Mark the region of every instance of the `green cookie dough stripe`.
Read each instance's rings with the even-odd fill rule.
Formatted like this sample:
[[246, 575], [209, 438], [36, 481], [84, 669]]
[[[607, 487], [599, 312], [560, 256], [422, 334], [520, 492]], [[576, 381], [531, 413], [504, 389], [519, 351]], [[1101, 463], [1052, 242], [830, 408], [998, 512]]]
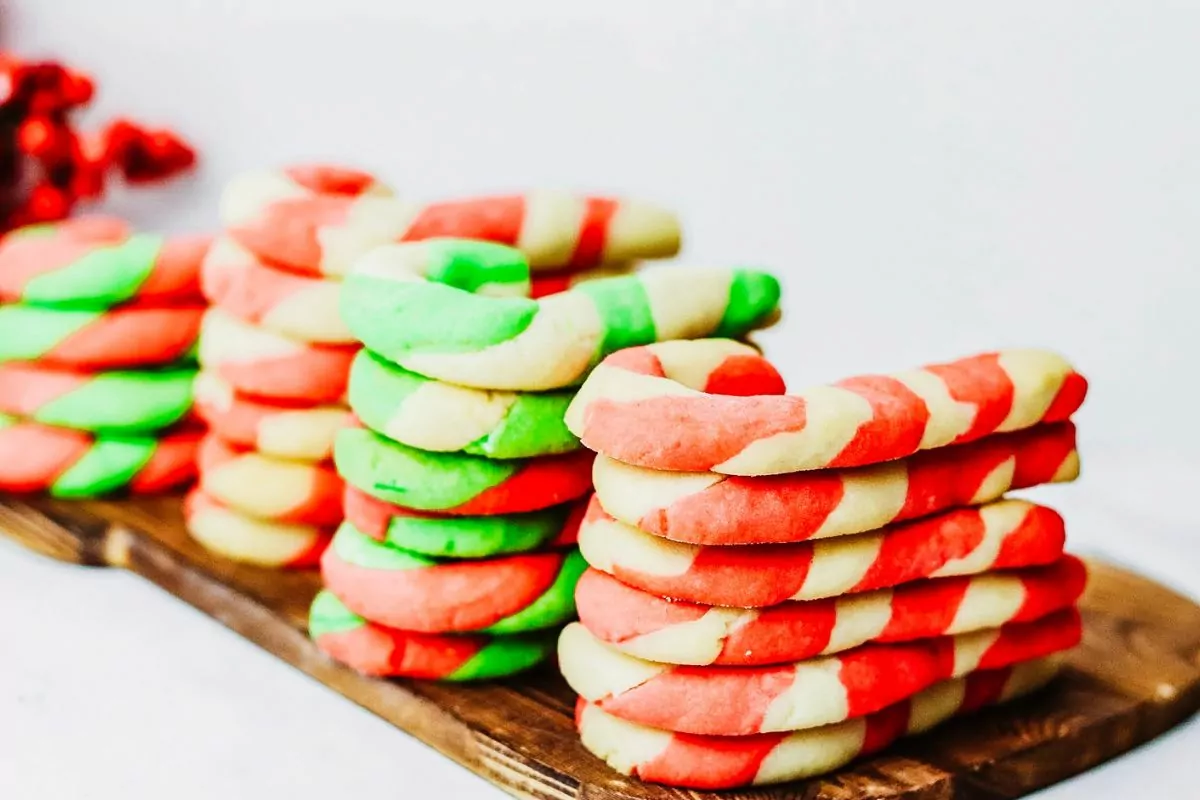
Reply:
[[652, 343], [657, 340], [656, 327], [650, 299], [641, 280], [636, 275], [582, 283], [574, 288], [591, 299], [602, 321], [604, 334], [594, 360], [597, 362], [609, 354], [628, 347]]
[[524, 257], [510, 248], [499, 244], [473, 240], [430, 240], [425, 251], [430, 254], [431, 263], [427, 279], [436, 283], [448, 285], [472, 293], [478, 293], [482, 288], [496, 286], [509, 287], [509, 291], [527, 295], [530, 281], [530, 270]]
[[337, 530], [331, 544], [337, 556], [345, 562], [360, 567], [370, 569], [407, 571], [437, 566], [440, 562], [431, 558], [380, 543], [360, 531], [350, 522], [344, 521]]
[[130, 432], [159, 430], [177, 422], [191, 407], [195, 369], [140, 372], [118, 371], [97, 374], [80, 387], [49, 402], [37, 410], [33, 417], [37, 422], [82, 430]]
[[51, 495], [59, 497], [82, 497], [105, 493], [126, 486], [151, 459], [157, 446], [155, 440], [134, 438], [122, 439], [97, 439], [85, 455], [55, 480], [49, 491]]
[[52, 310], [16, 304], [0, 306], [0, 361], [33, 360], [52, 350], [61, 342], [101, 317], [104, 312], [61, 309]]
[[21, 421], [17, 417], [0, 411], [0, 430], [17, 424]]
[[553, 539], [561, 532], [569, 514], [569, 509], [556, 508], [550, 510], [521, 514], [486, 516], [423, 518], [413, 517], [396, 517], [391, 520], [385, 535], [388, 545], [435, 558], [475, 559], [531, 551]]
[[311, 637], [315, 638], [328, 633], [337, 633], [352, 630], [366, 624], [366, 620], [349, 609], [329, 590], [322, 590], [317, 593], [310, 607], [309, 618], [309, 632]]
[[533, 636], [496, 637], [454, 671], [445, 676], [444, 680], [453, 681], [481, 680], [516, 674], [533, 667], [548, 658], [555, 648], [554, 637]]
[[134, 296], [153, 270], [164, 240], [160, 236], [135, 235], [118, 244], [96, 247], [70, 264], [59, 269], [36, 276], [26, 283], [22, 295], [23, 300], [31, 303], [62, 304], [76, 301], [109, 305], [120, 303]]
[[[581, 445], [565, 425], [564, 416], [574, 394], [568, 392], [537, 393], [515, 393], [504, 419], [487, 434], [463, 447], [462, 452], [497, 459], [527, 458], [542, 455], [560, 454], [578, 449]], [[370, 350], [364, 349], [355, 358], [350, 373], [348, 398], [350, 407], [366, 426], [386, 436], [393, 426], [392, 421], [403, 418], [405, 401], [422, 388], [438, 382], [392, 364]], [[436, 418], [419, 420], [422, 424], [452, 426], [458, 423], [452, 418]], [[483, 390], [477, 390], [481, 405], [497, 394]]]
[[[339, 304], [343, 319], [354, 335], [372, 349], [387, 353], [474, 352], [516, 337], [528, 327], [538, 312], [537, 302], [524, 297], [495, 297], [468, 293], [488, 285], [528, 282], [528, 264], [519, 251], [498, 244], [466, 240], [427, 242], [425, 250], [431, 261], [428, 279], [401, 282], [352, 273], [344, 280]], [[394, 325], [395, 319], [404, 319], [405, 325]]]
[[[523, 636], [502, 636], [493, 638], [473, 656], [442, 678], [449, 681], [479, 680], [514, 674], [534, 666], [547, 658], [554, 649], [554, 636], [544, 634], [534, 634]], [[365, 619], [346, 608], [337, 597], [327, 590], [322, 590], [316, 596], [310, 608], [309, 621], [309, 634], [314, 640], [324, 635], [349, 632], [369, 624]]]
[[2, 239], [19, 238], [43, 238], [52, 236], [58, 233], [61, 223], [45, 222], [47, 223], [36, 223], [20, 227], [11, 231], [3, 236]]
[[562, 624], [575, 616], [575, 587], [588, 565], [578, 550], [571, 550], [564, 559], [554, 583], [535, 601], [523, 609], [480, 631], [489, 634], [506, 634], [546, 628]]
[[392, 503], [421, 510], [451, 509], [461, 505], [515, 475], [522, 466], [521, 462], [498, 461], [457, 453], [437, 453], [418, 450], [392, 441], [366, 429], [347, 428], [339, 431], [335, 439], [334, 460], [338, 471], [346, 481], [365, 492]]
[[721, 322], [716, 331], [711, 335], [715, 338], [723, 337], [736, 338], [758, 327], [778, 308], [781, 296], [781, 287], [777, 278], [766, 273], [749, 270], [736, 270], [730, 288], [729, 301]]

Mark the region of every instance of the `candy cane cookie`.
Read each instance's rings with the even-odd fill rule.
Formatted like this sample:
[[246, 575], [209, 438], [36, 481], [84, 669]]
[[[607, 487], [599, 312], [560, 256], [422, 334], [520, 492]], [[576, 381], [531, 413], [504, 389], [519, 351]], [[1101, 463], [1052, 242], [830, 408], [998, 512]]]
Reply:
[[331, 466], [274, 458], [252, 451], [239, 449], [210, 434], [201, 445], [198, 456], [200, 488], [213, 499], [243, 514], [277, 522], [291, 522], [317, 526], [334, 526], [342, 519], [341, 501], [344, 485]]
[[337, 432], [334, 451], [334, 463], [346, 482], [367, 494], [387, 502], [415, 510], [457, 515], [511, 514], [543, 509], [581, 497], [590, 490], [592, 453], [582, 450], [562, 455], [515, 461], [500, 461], [457, 453], [434, 453], [404, 446], [363, 428], [347, 428]]
[[423, 632], [477, 631], [491, 633], [513, 633], [557, 626], [574, 616], [574, 588], [586, 565], [577, 550], [521, 554], [492, 559], [461, 561], [438, 561], [379, 543], [344, 522], [320, 562], [325, 587], [355, 613], [387, 627]]
[[78, 308], [103, 309], [128, 301], [196, 300], [199, 296], [199, 267], [211, 243], [207, 236], [171, 237], [137, 234], [115, 241], [78, 234], [72, 235], [20, 236], [0, 241], [0, 299], [37, 305], [71, 306]]
[[654, 345], [607, 360], [591, 373], [567, 413], [567, 425], [589, 448], [627, 464], [664, 470], [745, 475], [766, 475], [817, 469], [859, 466], [894, 460], [919, 452], [1066, 419], [1084, 402], [1087, 381], [1057, 354], [1039, 350], [1004, 350], [890, 375], [861, 376], [783, 396], [734, 398], [693, 390], [677, 378], [680, 371], [711, 365], [720, 345], [706, 340]]
[[730, 789], [750, 785], [768, 785], [809, 778], [834, 771], [859, 757], [876, 753], [901, 738], [923, 733], [951, 718], [1031, 694], [1050, 683], [1059, 673], [1062, 660], [1051, 656], [999, 669], [975, 671], [962, 678], [944, 681], [907, 699], [875, 713], [831, 725], [788, 733], [725, 737], [678, 734], [621, 720], [580, 698], [576, 710], [576, 722], [584, 747], [617, 771], [650, 782], [704, 790]]
[[304, 342], [248, 324], [214, 306], [204, 316], [199, 345], [199, 362], [204, 369], [215, 374], [242, 393], [265, 398], [308, 401], [315, 404], [340, 402], [345, 395], [350, 365], [358, 348], [354, 346], [325, 345]]
[[1047, 566], [912, 582], [891, 589], [805, 602], [788, 602], [761, 609], [719, 607], [665, 599], [629, 586], [593, 568], [583, 574], [575, 592], [580, 621], [595, 637], [618, 650], [646, 660], [685, 665], [754, 666], [783, 663], [844, 651], [869, 642], [898, 642], [977, 631], [1007, 623], [1036, 620], [1076, 603], [1087, 585], [1087, 567], [1076, 557], [1066, 556]]
[[474, 559], [576, 545], [578, 531], [587, 503], [579, 501], [534, 512], [480, 516], [449, 516], [411, 510], [383, 502], [347, 485], [343, 500], [345, 517], [358, 531], [377, 541], [418, 554], [432, 557]]
[[554, 652], [554, 637], [546, 633], [501, 636], [428, 634], [389, 628], [366, 620], [348, 609], [329, 591], [320, 591], [310, 607], [309, 632], [317, 647], [325, 654], [364, 675], [454, 681], [482, 680], [512, 675], [530, 668], [545, 660]]
[[192, 409], [192, 387], [196, 370], [188, 368], [171, 368], [102, 372], [82, 372], [30, 362], [13, 362], [0, 365], [0, 411], [49, 425], [88, 431], [110, 433], [143, 433], [163, 429], [182, 421]]
[[261, 399], [239, 393], [228, 383], [215, 374], [203, 371], [194, 378], [195, 413], [221, 438], [240, 447], [254, 449], [266, 456], [315, 462], [331, 460], [336, 432], [352, 423], [353, 416], [346, 407], [332, 404], [313, 404], [303, 401]]
[[246, 516], [231, 509], [198, 489], [191, 491], [185, 499], [184, 510], [185, 525], [190, 535], [207, 550], [231, 560], [263, 567], [281, 569], [294, 569], [315, 567], [332, 536], [329, 529], [307, 524], [279, 522]]
[[245, 322], [303, 341], [331, 344], [347, 344], [356, 341], [340, 316], [338, 305], [340, 282], [313, 278], [271, 267], [228, 238], [219, 238], [212, 246], [201, 268], [201, 284], [204, 294], [215, 305]]
[[302, 201], [308, 198], [329, 195], [346, 198], [363, 197], [391, 197], [392, 190], [369, 173], [348, 167], [325, 164], [297, 164], [274, 169], [253, 170], [235, 176], [224, 188], [219, 203], [219, 216], [223, 222], [253, 217], [263, 208], [279, 202]]
[[103, 310], [52, 308], [20, 304], [0, 305], [0, 363], [16, 361], [37, 361], [65, 367], [100, 370], [163, 365], [178, 361], [190, 355], [196, 342], [204, 306], [153, 307], [134, 304]]
[[560, 636], [558, 650], [560, 669], [570, 687], [586, 700], [611, 715], [651, 727], [700, 735], [735, 736], [808, 729], [870, 714], [941, 682], [980, 670], [995, 669], [1060, 653], [1079, 644], [1083, 630], [1079, 610], [1070, 608], [1032, 622], [1020, 622], [971, 633], [892, 644], [867, 644], [843, 653], [781, 665], [742, 668], [678, 666], [637, 659], [601, 643], [579, 623], [568, 624]]
[[1080, 465], [1073, 422], [1046, 424], [1008, 434], [992, 434], [974, 442], [920, 452], [901, 460], [871, 466], [749, 477], [660, 471], [627, 465], [603, 456], [597, 457], [592, 473], [597, 495], [605, 509], [616, 518], [652, 533], [672, 540], [707, 545], [726, 545], [793, 542], [859, 533], [957, 506], [978, 505], [1000, 498], [1005, 492], [1043, 484], [1073, 481], [1079, 476]]
[[494, 296], [523, 293], [529, 272], [523, 257], [513, 249], [491, 243], [460, 240], [435, 240], [422, 243], [379, 247], [362, 258], [346, 278], [341, 300], [342, 315], [359, 340], [385, 359], [426, 377], [477, 388], [536, 391], [558, 389], [577, 384], [600, 359], [617, 349], [659, 340], [714, 335], [737, 336], [770, 323], [778, 315], [779, 283], [769, 274], [750, 270], [662, 267], [631, 276], [586, 282], [569, 291], [534, 300], [521, 296]]
[[366, 252], [383, 245], [448, 237], [493, 242], [513, 247], [526, 254], [533, 269], [581, 269], [604, 264], [674, 256], [680, 248], [680, 227], [674, 213], [637, 201], [587, 197], [551, 191], [537, 191], [522, 195], [468, 199], [422, 205], [389, 198], [318, 196], [295, 198], [270, 198], [258, 203], [223, 203], [222, 221], [232, 238], [267, 260], [307, 274], [344, 275]]
[[141, 494], [162, 492], [191, 480], [196, 473], [196, 451], [202, 433], [190, 430], [167, 432], [156, 438], [145, 436], [90, 435], [83, 432], [25, 421], [0, 412], [0, 490], [12, 492], [47, 492], [53, 496], [68, 498], [96, 497], [120, 490]]
[[508, 459], [560, 454], [580, 449], [580, 444], [562, 420], [572, 396], [570, 392], [520, 393], [473, 389], [432, 380], [400, 368], [365, 349], [357, 355], [351, 367], [348, 394], [350, 407], [365, 425], [392, 440], [422, 450], [438, 452], [460, 452], [497, 459]]
[[791, 600], [811, 600], [891, 587], [919, 579], [976, 574], [990, 570], [1050, 564], [1062, 556], [1065, 537], [1064, 519], [1053, 509], [1018, 500], [1002, 500], [976, 508], [954, 509], [866, 534], [800, 543], [728, 547], [682, 544], [651, 535], [611, 518], [593, 498], [579, 532], [579, 547], [590, 565], [627, 584], [658, 595], [708, 605], [751, 608], [769, 606]]

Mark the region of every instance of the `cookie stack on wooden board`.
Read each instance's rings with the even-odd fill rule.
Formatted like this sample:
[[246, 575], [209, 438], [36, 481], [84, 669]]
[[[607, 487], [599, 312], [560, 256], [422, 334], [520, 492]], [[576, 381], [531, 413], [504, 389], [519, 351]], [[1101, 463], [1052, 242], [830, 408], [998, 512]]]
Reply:
[[[366, 348], [357, 358], [351, 375], [350, 402], [361, 426], [339, 432], [334, 459], [346, 483], [346, 519], [321, 563], [326, 589], [313, 604], [309, 631], [325, 653], [367, 674], [460, 680], [494, 677], [526, 669], [550, 655], [557, 629], [574, 616], [574, 589], [584, 565], [575, 545], [583, 498], [591, 489], [592, 457], [564, 427], [563, 416], [577, 386], [599, 360], [618, 347], [666, 338], [723, 333], [739, 336], [775, 318], [779, 286], [770, 275], [747, 270], [649, 269], [632, 276], [588, 281], [538, 300], [530, 299], [530, 266], [522, 251], [494, 243], [460, 239], [438, 239], [420, 243], [382, 246], [362, 257], [345, 281], [342, 298], [343, 317]], [[603, 228], [598, 251], [640, 256], [658, 252], [657, 242], [679, 235], [637, 220], [619, 207], [614, 216], [630, 224]], [[633, 229], [646, 243], [625, 239]]]
[[133, 233], [122, 220], [102, 217], [84, 217], [64, 222], [17, 229], [0, 242], [0, 491], [44, 491], [58, 497], [93, 497], [121, 491], [145, 494], [174, 488], [194, 478], [199, 431], [190, 423], [195, 346], [204, 306], [198, 282], [199, 266], [210, 244], [206, 237], [170, 237]]
[[338, 313], [340, 277], [325, 275], [312, 263], [278, 263], [239, 236], [239, 221], [268, 208], [308, 199], [378, 197], [391, 192], [367, 173], [338, 166], [306, 165], [239, 175], [225, 188], [220, 211], [226, 234], [215, 242], [202, 268], [202, 291], [213, 305], [204, 318], [199, 350], [201, 368], [195, 386], [197, 412], [211, 427], [199, 453], [199, 486], [186, 500], [185, 517], [192, 536], [214, 552], [233, 559], [268, 567], [314, 567], [342, 516], [342, 483], [331, 463], [334, 433], [352, 419], [344, 399], [351, 362], [359, 347]]
[[622, 772], [655, 782], [709, 789], [785, 781], [824, 772], [956, 714], [1033, 690], [1053, 677], [1057, 655], [1077, 643], [1081, 632], [1076, 603], [1087, 581], [1083, 563], [1064, 552], [1064, 521], [1050, 508], [1004, 497], [1009, 490], [1075, 479], [1080, 468], [1071, 416], [1083, 402], [1087, 382], [1060, 357], [1041, 350], [1008, 350], [890, 375], [861, 376], [788, 396], [776, 371], [753, 350], [727, 340], [661, 343], [617, 352], [593, 371], [568, 410], [567, 425], [597, 455], [594, 495], [578, 537], [589, 566], [576, 591], [580, 621], [565, 628], [558, 647], [562, 672], [580, 696], [576, 717], [585, 746]]

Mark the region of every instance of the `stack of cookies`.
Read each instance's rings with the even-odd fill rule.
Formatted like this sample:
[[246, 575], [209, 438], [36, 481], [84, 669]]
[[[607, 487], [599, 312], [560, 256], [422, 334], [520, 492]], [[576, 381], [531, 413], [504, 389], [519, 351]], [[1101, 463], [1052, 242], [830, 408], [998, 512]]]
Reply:
[[1080, 468], [1071, 416], [1085, 399], [1086, 381], [1059, 357], [1043, 350], [1008, 350], [890, 375], [861, 376], [789, 396], [773, 367], [745, 345], [716, 339], [636, 347], [612, 355], [593, 372], [568, 410], [567, 425], [597, 455], [593, 496], [577, 538], [589, 565], [576, 590], [580, 621], [565, 628], [559, 643], [560, 669], [580, 696], [576, 717], [584, 745], [616, 769], [649, 781], [706, 789], [779, 782], [822, 773], [959, 713], [1034, 690], [1054, 676], [1058, 654], [1078, 643], [1081, 632], [1076, 603], [1087, 581], [1083, 563], [1064, 552], [1064, 523], [1055, 510], [1004, 496], [1010, 490], [1075, 479]]
[[[211, 428], [199, 452], [199, 487], [186, 499], [185, 516], [191, 536], [213, 551], [236, 560], [268, 567], [314, 567], [341, 519], [342, 483], [331, 462], [334, 434], [352, 419], [344, 401], [351, 361], [359, 348], [338, 312], [340, 279], [323, 274], [313, 262], [281, 264], [239, 239], [233, 225], [214, 244], [202, 268], [202, 289], [212, 305], [204, 320], [199, 349], [201, 369], [195, 388], [197, 412]], [[389, 191], [365, 173], [341, 167], [312, 165], [243, 174], [230, 183], [222, 198], [221, 216], [226, 223], [259, 206], [306, 198], [383, 196]]]
[[204, 307], [198, 284], [199, 267], [210, 242], [204, 237], [167, 237], [132, 233], [122, 221], [110, 218], [88, 217], [18, 230], [0, 240], [0, 491], [44, 491], [59, 497], [93, 497], [119, 491], [154, 494], [193, 479], [199, 432], [189, 422], [194, 374], [194, 349]]
[[[739, 336], [774, 319], [780, 292], [769, 275], [743, 270], [651, 269], [632, 276], [589, 281], [539, 300], [530, 299], [530, 267], [522, 251], [502, 245], [466, 239], [438, 239], [379, 247], [361, 259], [343, 284], [342, 315], [366, 348], [357, 356], [350, 379], [350, 403], [360, 425], [339, 432], [334, 460], [346, 484], [346, 519], [321, 562], [325, 589], [313, 603], [309, 630], [321, 650], [366, 674], [456, 680], [496, 677], [529, 668], [552, 653], [555, 630], [574, 616], [574, 588], [585, 565], [574, 543], [584, 508], [579, 500], [591, 490], [592, 456], [565, 427], [563, 417], [578, 384], [601, 357], [624, 345], [721, 332]], [[628, 225], [603, 229], [599, 249], [644, 257], [661, 250], [661, 241], [679, 236], [673, 224], [662, 231], [619, 210]]]

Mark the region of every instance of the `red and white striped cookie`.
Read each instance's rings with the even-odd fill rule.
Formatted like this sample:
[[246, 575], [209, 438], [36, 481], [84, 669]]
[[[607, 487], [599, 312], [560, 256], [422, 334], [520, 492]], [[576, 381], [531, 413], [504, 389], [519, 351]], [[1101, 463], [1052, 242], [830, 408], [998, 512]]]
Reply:
[[1088, 382], [1061, 357], [1049, 351], [1013, 349], [985, 354], [890, 375], [865, 375], [783, 396], [733, 398], [694, 390], [695, 373], [723, 368], [719, 357], [725, 342], [695, 340], [643, 346], [614, 354], [593, 370], [565, 415], [568, 426], [587, 447], [624, 463], [663, 470], [712, 472], [734, 475], [767, 475], [826, 468], [861, 466], [889, 461], [923, 451], [1066, 419], [1083, 403]]
[[242, 218], [256, 214], [259, 209], [276, 202], [302, 199], [315, 196], [328, 195], [350, 198], [361, 196], [372, 197], [387, 197], [393, 194], [392, 190], [368, 173], [351, 168], [322, 164], [299, 164], [276, 169], [254, 170], [238, 175], [226, 185], [220, 200], [220, 219], [225, 220]]
[[246, 322], [303, 341], [331, 344], [348, 344], [356, 341], [340, 316], [338, 305], [341, 284], [337, 281], [310, 277], [271, 267], [226, 236], [213, 242], [201, 268], [201, 286], [206, 297], [215, 305]]
[[303, 401], [265, 400], [240, 394], [227, 382], [211, 372], [199, 372], [194, 383], [195, 412], [221, 438], [236, 445], [256, 450], [264, 455], [287, 459], [318, 462], [331, 459], [336, 431], [351, 424], [354, 417], [347, 407], [336, 405], [313, 405]]
[[317, 565], [332, 536], [332, 532], [328, 529], [303, 524], [278, 522], [250, 517], [234, 511], [197, 489], [190, 492], [185, 500], [184, 510], [185, 524], [192, 538], [213, 553], [231, 560], [271, 568], [309, 568]]
[[710, 605], [751, 608], [769, 606], [792, 600], [812, 600], [890, 587], [925, 578], [976, 574], [991, 570], [1049, 564], [1062, 557], [1065, 538], [1064, 519], [1052, 509], [1023, 501], [1002, 500], [976, 508], [956, 509], [860, 535], [791, 544], [751, 545], [732, 547], [689, 545], [653, 536], [610, 517], [594, 497], [578, 534], [580, 550], [590, 565], [634, 587], [669, 598]]
[[695, 665], [752, 666], [790, 662], [843, 651], [868, 642], [897, 642], [977, 631], [1007, 623], [1035, 620], [1076, 603], [1085, 589], [1088, 573], [1082, 561], [1070, 555], [1048, 566], [912, 582], [895, 588], [807, 602], [789, 602], [761, 609], [718, 607], [667, 599], [633, 588], [602, 572], [589, 568], [576, 587], [576, 600], [580, 621], [594, 636], [628, 655], [665, 663]]
[[359, 347], [306, 343], [242, 322], [218, 308], [210, 308], [204, 317], [199, 340], [199, 363], [208, 371], [217, 375], [240, 392], [260, 397], [308, 401], [315, 404], [341, 402], [345, 396], [351, 362]]
[[402, 202], [392, 198], [324, 196], [269, 198], [257, 203], [225, 203], [221, 219], [234, 239], [264, 259], [309, 274], [344, 275], [361, 256], [380, 245], [445, 237], [485, 240], [514, 247], [526, 254], [532, 269], [581, 269], [597, 265], [676, 255], [680, 245], [680, 228], [674, 213], [639, 201], [584, 196], [545, 189], [523, 194], [455, 200], [425, 204]]
[[210, 434], [201, 445], [198, 457], [201, 489], [215, 500], [245, 515], [278, 522], [287, 522], [324, 527], [334, 526], [342, 520], [343, 481], [328, 463], [317, 464], [273, 458], [252, 451], [238, 449]]
[[763, 734], [741, 737], [716, 737], [674, 733], [626, 722], [581, 699], [577, 702], [576, 723], [585, 747], [617, 771], [644, 781], [705, 790], [729, 789], [748, 785], [765, 785], [809, 778], [833, 771], [860, 756], [876, 753], [902, 737], [923, 733], [950, 718], [1030, 694], [1051, 682], [1061, 668], [1061, 658], [1050, 657], [996, 670], [980, 670], [962, 678], [945, 681], [878, 712], [836, 724], [785, 734]]
[[620, 719], [666, 730], [705, 735], [734, 736], [807, 729], [871, 714], [944, 680], [961, 677], [974, 671], [1000, 668], [1061, 652], [1078, 645], [1083, 631], [1079, 610], [1071, 608], [1032, 622], [1011, 623], [995, 629], [897, 644], [869, 644], [840, 654], [781, 665], [743, 668], [676, 666], [634, 658], [603, 644], [578, 623], [567, 625], [560, 637], [558, 652], [560, 668], [569, 686], [586, 700]]
[[997, 499], [1010, 490], [1075, 480], [1081, 472], [1074, 423], [1064, 421], [1007, 434], [995, 434], [971, 443], [921, 452], [900, 460], [874, 466], [748, 477], [703, 473], [666, 472], [631, 466], [600, 455], [592, 472], [597, 495], [611, 516], [659, 536], [693, 544], [722, 545], [794, 542], [870, 531], [891, 523], [916, 518], [956, 506], [977, 505]]

